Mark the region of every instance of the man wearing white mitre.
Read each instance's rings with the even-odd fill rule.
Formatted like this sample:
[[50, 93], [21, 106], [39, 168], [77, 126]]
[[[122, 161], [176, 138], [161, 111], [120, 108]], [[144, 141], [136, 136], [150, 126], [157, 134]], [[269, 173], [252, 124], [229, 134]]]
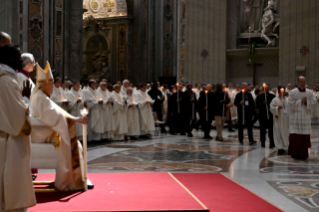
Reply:
[[104, 125], [104, 130], [105, 132], [102, 138], [113, 139], [114, 135], [114, 126], [113, 107], [113, 100], [111, 96], [111, 94], [107, 89], [107, 83], [103, 81], [100, 84], [100, 85], [96, 92], [97, 92], [98, 97], [103, 101], [102, 112], [103, 121]]
[[145, 136], [146, 135], [151, 135], [155, 130], [154, 118], [153, 116], [152, 109], [151, 105], [155, 102], [152, 99], [146, 92], [147, 89], [145, 84], [142, 84], [140, 91], [136, 92], [135, 97], [138, 104], [139, 109], [140, 113], [140, 125], [141, 135]]
[[38, 119], [44, 126], [36, 126], [32, 128], [31, 139], [32, 143], [53, 143], [59, 151], [58, 160], [58, 167], [56, 171], [55, 188], [61, 191], [70, 191], [83, 189], [84, 184], [83, 173], [83, 165], [82, 148], [77, 138], [75, 123], [87, 124], [87, 117], [74, 117], [66, 112], [49, 98], [54, 88], [52, 75], [49, 63], [47, 62], [46, 68], [43, 70], [37, 65], [37, 84], [31, 95], [31, 104], [33, 108], [33, 117]]
[[[30, 145], [28, 140], [31, 130], [28, 107], [24, 102], [21, 93], [21, 91], [15, 71], [21, 69], [22, 65], [20, 49], [14, 45], [10, 44], [0, 48], [0, 115], [1, 119], [0, 124], [0, 211], [27, 211], [27, 208], [35, 205], [36, 201], [31, 177], [30, 158]], [[23, 92], [28, 98], [30, 95], [30, 89], [25, 93], [23, 88]]]

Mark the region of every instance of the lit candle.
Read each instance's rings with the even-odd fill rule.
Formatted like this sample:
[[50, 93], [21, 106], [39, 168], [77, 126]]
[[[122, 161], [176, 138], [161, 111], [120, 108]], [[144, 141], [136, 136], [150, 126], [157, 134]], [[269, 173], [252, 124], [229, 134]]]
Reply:
[[206, 120], [208, 123], [208, 94], [207, 96], [208, 92], [207, 90], [205, 91], [206, 97], [206, 109], [207, 107], [206, 114]]
[[[282, 93], [281, 99], [284, 99], [284, 93], [285, 89], [283, 88], [280, 89], [281, 95]], [[285, 108], [284, 101], [281, 103], [283, 104], [283, 108]]]
[[245, 107], [245, 99], [244, 95], [245, 93], [245, 89], [242, 89], [242, 100], [244, 103], [242, 106], [242, 108], [243, 118], [242, 123], [244, 127], [245, 119], [245, 114], [244, 116], [245, 110], [244, 111]]
[[[83, 151], [84, 167], [84, 190], [86, 191], [88, 186], [87, 185], [87, 179], [88, 181], [87, 174], [87, 124], [83, 124]], [[81, 114], [83, 117], [87, 117], [88, 113], [88, 111], [85, 107], [82, 111], [81, 109]]]
[[[227, 88], [224, 89], [225, 93], [224, 96], [224, 100], [226, 100], [226, 95], [228, 90], [227, 89]], [[223, 109], [222, 118], [224, 118], [225, 106], [223, 102]]]
[[[179, 83], [176, 84], [177, 88], [177, 99], [180, 100], [179, 97]], [[177, 105], [178, 109], [178, 113], [180, 113], [180, 105], [178, 100]]]
[[[264, 92], [265, 96], [265, 101], [267, 101], [266, 91], [266, 87], [267, 87], [266, 83], [263, 83]], [[269, 120], [269, 116], [268, 107], [268, 102], [267, 102], [266, 106], [267, 116], [268, 121]]]
[[164, 87], [162, 85], [161, 90], [164, 90]]
[[195, 97], [196, 99], [195, 93], [195, 89], [192, 89], [193, 93], [193, 99], [194, 101], [192, 103], [192, 118], [194, 121], [195, 117], [195, 111], [194, 113], [195, 107], [194, 109], [195, 103]]

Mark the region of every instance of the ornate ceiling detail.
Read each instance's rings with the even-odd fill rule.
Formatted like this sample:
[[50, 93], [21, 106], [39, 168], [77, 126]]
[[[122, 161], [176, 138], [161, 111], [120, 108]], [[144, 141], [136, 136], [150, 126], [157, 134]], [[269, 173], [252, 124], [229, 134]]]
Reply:
[[127, 16], [127, 7], [126, 0], [83, 0], [83, 8], [88, 10], [84, 13], [83, 17], [84, 19], [90, 16], [91, 16], [96, 19], [108, 18], [109, 17]]

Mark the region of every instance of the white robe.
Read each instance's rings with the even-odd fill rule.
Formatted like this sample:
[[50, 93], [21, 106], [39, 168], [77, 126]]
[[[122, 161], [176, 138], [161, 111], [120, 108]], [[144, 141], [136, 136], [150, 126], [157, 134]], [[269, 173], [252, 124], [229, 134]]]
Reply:
[[[270, 110], [273, 115], [273, 132], [275, 145], [278, 150], [283, 149], [287, 150], [289, 145], [289, 111], [288, 98], [281, 99], [280, 97], [275, 97], [270, 104]], [[283, 106], [283, 109], [278, 109], [279, 106]]]
[[31, 131], [27, 104], [24, 103], [21, 93], [21, 91], [15, 71], [8, 66], [0, 63], [0, 115], [1, 119], [0, 126], [0, 210], [4, 204], [4, 206], [6, 211], [11, 210], [19, 210], [34, 206], [36, 203], [32, 180], [31, 177], [30, 154], [30, 143], [25, 135], [27, 131]]
[[118, 93], [115, 91], [113, 91], [111, 96], [114, 101], [113, 103], [113, 107], [114, 125], [114, 140], [124, 140], [124, 136], [128, 133], [127, 118], [127, 107], [120, 93]]
[[[312, 133], [311, 126], [311, 111], [316, 103], [316, 99], [311, 90], [306, 89], [306, 91], [304, 92], [300, 92], [297, 87], [290, 92], [289, 101], [288, 100], [289, 106], [289, 133], [293, 134], [297, 134], [308, 135]], [[302, 104], [301, 102], [303, 97], [307, 97], [307, 105]]]
[[137, 93], [136, 94], [136, 100], [138, 104], [140, 113], [140, 123], [141, 135], [143, 135], [152, 134], [155, 130], [155, 126], [154, 119], [152, 111], [152, 108], [150, 104], [146, 104], [146, 101], [154, 102], [154, 101], [146, 92], [140, 91]]
[[127, 108], [127, 121], [128, 131], [127, 135], [130, 136], [139, 136], [140, 134], [140, 125], [139, 114], [139, 110], [137, 102], [134, 96], [134, 95], [130, 96], [127, 96], [127, 104], [132, 106]]
[[230, 103], [232, 104], [232, 108], [231, 106], [230, 110], [232, 120], [236, 120], [237, 118], [237, 108], [234, 104], [236, 93], [234, 89], [229, 89], [228, 92], [230, 100]]
[[[19, 72], [20, 73], [16, 73], [18, 74], [16, 75], [22, 92], [22, 90], [24, 85], [23, 84], [27, 79], [30, 83], [31, 87], [31, 93], [35, 87], [35, 85], [31, 79], [27, 78], [24, 74]], [[31, 117], [32, 115], [32, 110], [31, 103], [30, 99], [24, 96], [23, 95], [23, 99], [26, 104], [28, 104], [29, 108], [29, 113]]]
[[103, 138], [112, 139], [113, 139], [114, 135], [114, 122], [113, 111], [113, 107], [111, 103], [108, 103], [108, 101], [113, 102], [112, 97], [111, 99], [111, 94], [108, 90], [104, 91], [100, 88], [96, 91], [98, 96], [98, 97], [103, 100], [102, 112], [104, 127], [104, 132]]
[[103, 105], [99, 104], [100, 99], [97, 92], [91, 88], [89, 88], [83, 92], [83, 99], [84, 101], [87, 105], [87, 109], [89, 110], [88, 119], [88, 132], [87, 130], [88, 137], [88, 141], [98, 141], [103, 139], [102, 133], [103, 135], [105, 131], [104, 129], [103, 110]]
[[80, 166], [74, 169], [73, 168], [72, 157], [73, 159], [72, 151], [74, 151], [73, 147], [71, 144], [71, 138], [76, 136], [74, 131], [70, 133], [66, 117], [73, 119], [75, 118], [68, 114], [64, 111], [57, 105], [46, 95], [39, 89], [33, 96], [31, 100], [31, 103], [34, 109], [33, 117], [38, 119], [39, 121], [43, 123], [43, 126], [37, 126], [32, 128], [31, 139], [32, 143], [56, 143], [56, 135], [58, 134], [61, 139], [59, 147], [59, 158], [58, 167], [56, 171], [55, 187], [61, 191], [68, 191], [77, 190], [83, 188], [83, 168], [82, 170], [83, 162], [82, 149], [81, 144], [77, 141], [80, 160]]
[[[78, 117], [82, 116], [81, 113], [81, 111], [84, 107], [83, 99], [79, 91], [75, 91], [72, 87], [68, 95], [68, 98], [70, 106], [72, 106], [70, 109], [70, 114], [76, 117]], [[83, 136], [83, 128], [82, 124], [78, 124], [78, 123], [76, 124], [77, 136], [79, 137]], [[80, 99], [83, 101], [80, 103], [76, 102]]]
[[54, 87], [53, 92], [50, 98], [59, 106], [63, 108], [65, 111], [69, 112], [73, 105], [70, 105], [70, 101], [68, 105], [62, 103], [65, 101], [68, 101], [68, 99], [64, 92], [64, 91], [61, 87], [59, 88]]

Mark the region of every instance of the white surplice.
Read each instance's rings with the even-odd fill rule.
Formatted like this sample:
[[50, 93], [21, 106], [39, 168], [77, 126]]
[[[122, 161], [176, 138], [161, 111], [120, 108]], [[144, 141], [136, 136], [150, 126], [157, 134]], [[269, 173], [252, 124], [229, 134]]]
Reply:
[[127, 121], [128, 131], [127, 135], [130, 136], [139, 136], [140, 134], [140, 125], [139, 114], [139, 110], [137, 102], [134, 95], [133, 94], [130, 96], [127, 95], [127, 104], [132, 106], [127, 108]]
[[[83, 99], [79, 91], [75, 91], [72, 87], [70, 91], [68, 94], [68, 99], [70, 106], [70, 114], [76, 117], [78, 117], [82, 116], [81, 113], [81, 111], [84, 107]], [[83, 128], [82, 124], [78, 124], [78, 123], [76, 124], [77, 136], [79, 137], [83, 136]], [[81, 100], [81, 103], [78, 103], [78, 100]]]
[[146, 103], [147, 101], [151, 102], [155, 102], [154, 101], [147, 93], [140, 90], [140, 91], [135, 93], [137, 94], [135, 95], [137, 103], [138, 103], [140, 115], [140, 125], [141, 135], [143, 135], [152, 134], [155, 130], [155, 126], [153, 114], [151, 105]]
[[61, 88], [54, 87], [53, 92], [50, 98], [59, 106], [63, 108], [65, 111], [69, 112], [73, 105], [70, 105], [70, 103], [67, 105], [62, 103], [65, 101], [68, 101], [68, 99], [64, 92], [64, 90], [60, 87]]
[[[288, 98], [285, 98], [275, 97], [270, 104], [270, 110], [273, 115], [273, 133], [275, 145], [278, 150], [283, 149], [287, 150], [289, 145], [289, 117]], [[280, 106], [284, 107], [282, 109], [278, 109], [279, 105]]]
[[103, 100], [102, 112], [104, 125], [104, 130], [105, 132], [102, 138], [113, 139], [114, 135], [114, 122], [113, 111], [113, 107], [111, 103], [108, 103], [108, 101], [113, 102], [112, 97], [111, 99], [111, 94], [108, 90], [104, 91], [100, 88], [98, 88], [97, 93], [99, 98]]
[[128, 133], [127, 118], [127, 107], [120, 93], [118, 93], [115, 91], [113, 91], [111, 97], [113, 101], [113, 107], [114, 127], [114, 140], [124, 140], [124, 136]]
[[30, 144], [28, 138], [25, 134], [31, 131], [29, 116], [28, 111], [28, 107], [24, 102], [21, 93], [21, 89], [18, 82], [15, 71], [7, 65], [0, 64], [0, 115], [1, 119], [0, 124], [0, 209], [2, 209], [3, 204], [6, 211], [13, 210], [21, 210], [35, 205], [36, 201], [31, 177], [30, 154]]
[[[28, 80], [30, 82], [31, 88], [31, 93], [35, 87], [35, 85], [31, 79], [26, 76], [22, 73], [18, 72], [20, 73], [16, 73], [18, 74], [16, 75], [21, 89], [21, 92], [24, 86], [24, 82]], [[23, 95], [23, 99], [26, 104], [28, 104], [29, 108], [29, 113], [31, 117], [32, 114], [32, 110], [31, 103], [30, 99], [24, 96]]]
[[[305, 89], [306, 91], [301, 93], [297, 87], [290, 92], [289, 100], [288, 98], [289, 108], [289, 133], [294, 134], [300, 134], [307, 135], [311, 134], [312, 130], [311, 129], [311, 113], [316, 102], [317, 101], [311, 90]], [[301, 103], [303, 97], [307, 97], [307, 105]]]
[[230, 110], [232, 120], [238, 119], [237, 118], [237, 108], [234, 104], [236, 93], [234, 89], [229, 89], [228, 92], [230, 100], [230, 103], [232, 104], [232, 108], [231, 106]]
[[103, 110], [103, 105], [99, 104], [100, 99], [97, 92], [93, 89], [89, 87], [87, 90], [83, 91], [83, 99], [84, 101], [87, 105], [87, 109], [89, 110], [88, 121], [88, 141], [93, 141], [93, 140], [97, 141], [102, 139], [104, 137], [103, 135], [105, 131], [104, 129]]

